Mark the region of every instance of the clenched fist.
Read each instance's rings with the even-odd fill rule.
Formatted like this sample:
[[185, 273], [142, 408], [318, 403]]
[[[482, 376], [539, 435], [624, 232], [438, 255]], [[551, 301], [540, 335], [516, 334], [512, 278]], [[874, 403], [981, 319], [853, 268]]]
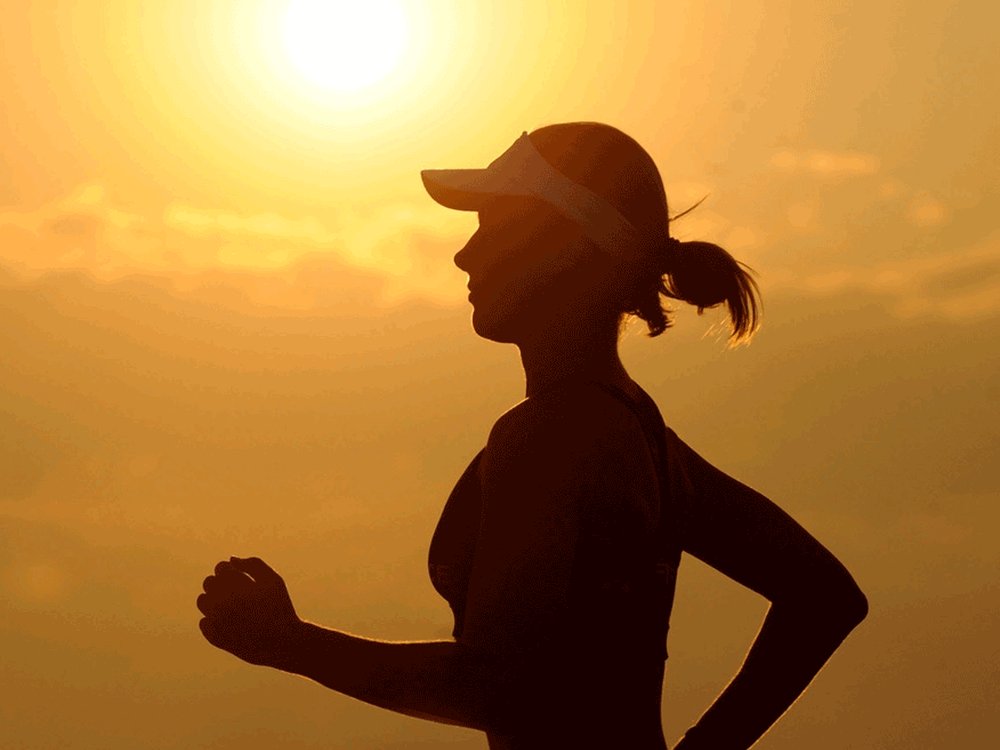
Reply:
[[286, 666], [294, 656], [297, 637], [302, 621], [298, 618], [282, 577], [257, 557], [233, 558], [216, 564], [213, 575], [206, 577], [203, 583], [204, 592], [197, 597], [197, 606], [204, 616], [199, 623], [200, 630], [210, 643], [252, 664], [279, 667]]

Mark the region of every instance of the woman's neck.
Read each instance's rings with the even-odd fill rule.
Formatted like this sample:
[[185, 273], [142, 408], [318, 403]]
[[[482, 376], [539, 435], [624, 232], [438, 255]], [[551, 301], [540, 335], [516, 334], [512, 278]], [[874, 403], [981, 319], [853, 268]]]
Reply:
[[550, 333], [530, 341], [523, 341], [518, 344], [526, 381], [526, 399], [535, 396], [569, 378], [581, 378], [606, 382], [626, 387], [632, 382], [620, 359], [617, 349], [617, 332], [594, 335], [592, 328], [587, 336], [578, 329], [574, 332], [564, 331], [557, 334]]

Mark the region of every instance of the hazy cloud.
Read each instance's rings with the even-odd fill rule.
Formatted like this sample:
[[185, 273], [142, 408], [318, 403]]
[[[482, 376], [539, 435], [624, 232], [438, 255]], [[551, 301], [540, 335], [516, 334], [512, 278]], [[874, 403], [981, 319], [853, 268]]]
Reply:
[[819, 214], [819, 202], [814, 199], [798, 200], [790, 204], [786, 211], [786, 215], [789, 226], [798, 231], [810, 231], [816, 228]]
[[783, 172], [808, 173], [823, 177], [832, 177], [870, 175], [877, 173], [880, 168], [880, 160], [874, 154], [853, 151], [807, 150], [781, 149], [773, 155], [770, 162], [773, 167]]
[[167, 206], [163, 216], [165, 225], [186, 232], [203, 236], [212, 234], [239, 235], [258, 238], [265, 237], [282, 240], [309, 243], [317, 245], [332, 244], [340, 240], [340, 235], [315, 217], [298, 219], [286, 217], [272, 212], [249, 214], [230, 211], [205, 209], [178, 203]]
[[449, 217], [432, 205], [420, 209], [404, 204], [388, 205], [360, 214], [348, 209], [329, 219], [287, 216], [272, 212], [253, 213], [194, 206], [178, 201], [157, 212], [142, 215], [116, 204], [103, 183], [84, 185], [70, 195], [35, 208], [12, 207], [0, 210], [0, 263], [29, 277], [52, 270], [82, 270], [98, 280], [109, 281], [135, 273], [165, 276], [183, 282], [183, 276], [219, 269], [241, 270], [253, 274], [300, 277], [301, 264], [306, 258], [314, 272], [326, 257], [334, 269], [350, 268], [382, 278], [376, 302], [390, 305], [409, 298], [425, 298], [443, 304], [463, 304], [461, 273], [453, 265], [452, 258], [469, 234], [468, 217]]
[[910, 199], [907, 209], [907, 218], [914, 225], [922, 228], [938, 226], [947, 222], [950, 216], [950, 210], [942, 201], [926, 193], [920, 193]]
[[854, 292], [874, 293], [885, 298], [892, 312], [903, 319], [933, 314], [953, 320], [970, 320], [997, 314], [1000, 310], [1000, 232], [996, 232], [969, 248], [941, 252], [929, 257], [888, 261], [870, 266], [833, 269], [808, 275], [775, 272], [770, 280], [773, 287], [784, 287], [819, 295], [838, 295]]

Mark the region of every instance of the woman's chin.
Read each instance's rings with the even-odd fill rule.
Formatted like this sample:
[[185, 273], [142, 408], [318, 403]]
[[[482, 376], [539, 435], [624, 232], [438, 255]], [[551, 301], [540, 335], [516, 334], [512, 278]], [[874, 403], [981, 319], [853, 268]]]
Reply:
[[517, 337], [514, 332], [515, 327], [510, 325], [510, 321], [506, 320], [495, 308], [488, 308], [474, 305], [472, 315], [472, 325], [476, 334], [483, 338], [500, 343], [516, 343]]

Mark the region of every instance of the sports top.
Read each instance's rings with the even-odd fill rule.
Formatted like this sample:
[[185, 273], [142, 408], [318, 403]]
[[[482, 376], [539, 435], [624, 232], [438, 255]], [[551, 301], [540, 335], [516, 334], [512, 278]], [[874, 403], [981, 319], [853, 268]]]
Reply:
[[[681, 460], [683, 442], [665, 424], [654, 400], [640, 388], [638, 401], [616, 386], [594, 381], [595, 385], [618, 399], [634, 413], [645, 436], [656, 468], [659, 498], [651, 498], [650, 513], [638, 513], [614, 502], [614, 498], [585, 498], [582, 504], [581, 527], [573, 566], [566, 637], [568, 641], [594, 655], [594, 644], [614, 641], [620, 657], [622, 648], [642, 662], [667, 659], [666, 639], [681, 551], [680, 532], [680, 503], [691, 494], [691, 484]], [[479, 466], [485, 447], [474, 456], [448, 497], [430, 544], [428, 567], [433, 586], [449, 604], [454, 614], [453, 636], [460, 640], [470, 574], [483, 510]]]

